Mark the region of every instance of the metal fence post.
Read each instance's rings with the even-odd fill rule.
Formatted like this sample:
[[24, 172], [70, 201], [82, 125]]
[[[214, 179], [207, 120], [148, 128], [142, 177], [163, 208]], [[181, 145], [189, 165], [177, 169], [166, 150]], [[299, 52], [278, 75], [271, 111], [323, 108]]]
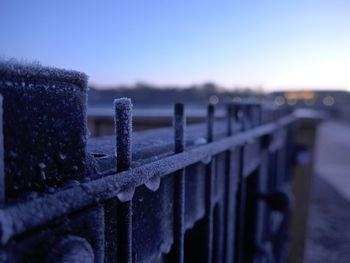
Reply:
[[[184, 222], [185, 209], [185, 169], [182, 169], [174, 173], [175, 186], [174, 193], [174, 252], [174, 256], [173, 260], [177, 263], [184, 263], [184, 227], [185, 221]], [[173, 122], [174, 130], [174, 137], [175, 141], [174, 148], [175, 153], [180, 153], [184, 151], [185, 147], [185, 132], [186, 120], [184, 112], [184, 105], [179, 103], [175, 104], [174, 111], [174, 118]]]
[[[245, 213], [245, 207], [246, 185], [246, 179], [244, 173], [244, 158], [245, 146], [244, 144], [239, 147], [239, 157], [238, 186], [236, 206], [236, 222], [235, 245], [235, 262], [239, 263], [243, 262], [244, 236], [244, 231], [245, 225], [244, 221]], [[238, 116], [238, 120], [242, 126], [243, 132], [247, 129], [246, 125], [247, 121], [247, 105], [238, 105], [239, 107]]]
[[3, 107], [2, 109], [3, 102], [3, 98], [0, 94], [0, 207], [4, 205], [5, 201], [5, 190], [6, 188], [5, 183], [5, 179], [4, 160], [4, 150], [3, 131]]
[[[130, 169], [132, 157], [131, 148], [132, 122], [132, 104], [130, 99], [124, 98], [114, 100], [115, 118], [116, 146], [117, 172], [121, 172]], [[119, 202], [118, 209], [120, 223], [118, 228], [119, 232], [117, 235], [118, 239], [117, 245], [118, 249], [117, 258], [118, 256], [118, 262], [127, 263], [132, 263], [132, 197], [131, 200], [124, 202]]]
[[[227, 151], [225, 158], [225, 203], [224, 201], [225, 206], [224, 213], [225, 230], [226, 234], [225, 236], [223, 253], [224, 255], [223, 262], [232, 262], [233, 251], [234, 227], [234, 209], [233, 211], [234, 203], [234, 185], [235, 181], [233, 177], [231, 160], [232, 158], [232, 151], [231, 149]], [[233, 121], [232, 122], [234, 112], [233, 105], [229, 103], [226, 107], [226, 134], [228, 137], [233, 135], [233, 129], [232, 125]]]
[[[205, 203], [206, 214], [205, 218], [206, 230], [206, 263], [212, 263], [213, 249], [213, 202], [214, 182], [215, 170], [214, 157], [210, 155], [211, 161], [207, 164], [206, 169], [206, 179], [205, 183], [206, 187]], [[207, 115], [207, 142], [210, 143], [214, 140], [214, 131], [213, 133], [214, 125], [214, 112], [215, 110], [214, 105], [209, 105]]]

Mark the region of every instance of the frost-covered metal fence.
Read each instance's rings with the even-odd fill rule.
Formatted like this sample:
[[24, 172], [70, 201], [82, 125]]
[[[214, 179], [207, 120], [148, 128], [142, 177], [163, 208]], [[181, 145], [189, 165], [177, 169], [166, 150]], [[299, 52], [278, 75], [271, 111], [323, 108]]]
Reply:
[[0, 251], [0, 262], [225, 262], [285, 262], [289, 237], [290, 190], [295, 156], [293, 138], [295, 126], [301, 116], [289, 111], [265, 108], [258, 104], [237, 104], [227, 105], [227, 114], [225, 120], [215, 120], [215, 107], [209, 104], [206, 124], [197, 124], [186, 127], [186, 110], [183, 104], [175, 104], [173, 127], [132, 133], [132, 102], [125, 98], [114, 100], [116, 136], [106, 137], [87, 140], [86, 121], [86, 77], [79, 73], [13, 64], [2, 64], [0, 68], [0, 92], [3, 96], [4, 109], [3, 132], [4, 164], [1, 168]]

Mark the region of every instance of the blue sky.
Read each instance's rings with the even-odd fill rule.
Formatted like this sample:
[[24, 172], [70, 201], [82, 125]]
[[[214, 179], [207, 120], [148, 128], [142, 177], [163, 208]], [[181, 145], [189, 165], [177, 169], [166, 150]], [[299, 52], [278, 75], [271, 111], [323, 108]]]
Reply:
[[140, 81], [158, 84], [178, 84], [183, 85], [212, 81], [229, 88], [235, 85], [262, 86], [267, 90], [285, 88], [303, 87], [320, 88], [350, 88], [350, 0], [296, 0], [292, 1], [274, 0], [210, 1], [172, 0], [123, 1], [117, 0], [86, 1], [79, 0], [43, 1], [0, 0], [0, 56], [38, 60], [45, 65], [49, 65], [82, 71], [88, 74], [92, 83], [102, 86], [123, 83], [130, 84]]

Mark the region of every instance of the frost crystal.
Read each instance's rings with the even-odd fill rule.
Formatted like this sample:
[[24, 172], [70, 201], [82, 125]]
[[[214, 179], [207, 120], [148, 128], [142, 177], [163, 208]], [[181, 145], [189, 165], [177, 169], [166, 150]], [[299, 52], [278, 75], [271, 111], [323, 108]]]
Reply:
[[132, 122], [132, 108], [133, 106], [130, 99], [126, 98], [122, 98], [114, 100], [115, 118], [116, 145], [117, 161], [117, 170], [121, 171], [129, 169], [131, 162], [131, 144]]
[[133, 187], [128, 187], [127, 189], [123, 190], [117, 194], [117, 198], [122, 202], [126, 202], [131, 200], [133, 197], [135, 192], [135, 188]]
[[149, 179], [150, 180], [146, 182], [145, 185], [148, 189], [154, 192], [158, 190], [160, 185], [160, 181], [161, 181], [160, 177], [156, 175]]

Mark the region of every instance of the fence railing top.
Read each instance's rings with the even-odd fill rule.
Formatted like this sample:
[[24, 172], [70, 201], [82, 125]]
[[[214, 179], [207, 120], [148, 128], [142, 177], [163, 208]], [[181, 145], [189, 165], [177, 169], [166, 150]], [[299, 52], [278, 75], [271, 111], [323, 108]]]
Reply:
[[11, 237], [22, 233], [56, 218], [73, 212], [116, 196], [122, 191], [130, 191], [130, 188], [134, 188], [145, 183], [154, 176], [163, 176], [171, 173], [200, 161], [205, 158], [222, 152], [246, 142], [249, 142], [264, 135], [271, 133], [282, 126], [293, 123], [297, 118], [293, 115], [289, 115], [273, 123], [266, 124], [243, 132], [192, 148], [180, 153], [170, 155], [165, 157], [120, 173], [113, 172], [110, 174], [97, 179], [79, 184], [67, 189], [63, 189], [51, 194], [45, 194], [32, 200], [28, 200], [11, 205], [0, 210], [0, 240], [2, 244], [6, 244]]
[[87, 75], [79, 71], [60, 69], [53, 67], [42, 66], [39, 62], [27, 62], [19, 61], [15, 59], [5, 60], [0, 60], [0, 75], [2, 79], [6, 79], [9, 85], [11, 80], [17, 82], [20, 80], [27, 82], [34, 81], [39, 79], [43, 80], [47, 80], [51, 82], [57, 81], [62, 82], [73, 83], [78, 86], [86, 89], [88, 79]]

